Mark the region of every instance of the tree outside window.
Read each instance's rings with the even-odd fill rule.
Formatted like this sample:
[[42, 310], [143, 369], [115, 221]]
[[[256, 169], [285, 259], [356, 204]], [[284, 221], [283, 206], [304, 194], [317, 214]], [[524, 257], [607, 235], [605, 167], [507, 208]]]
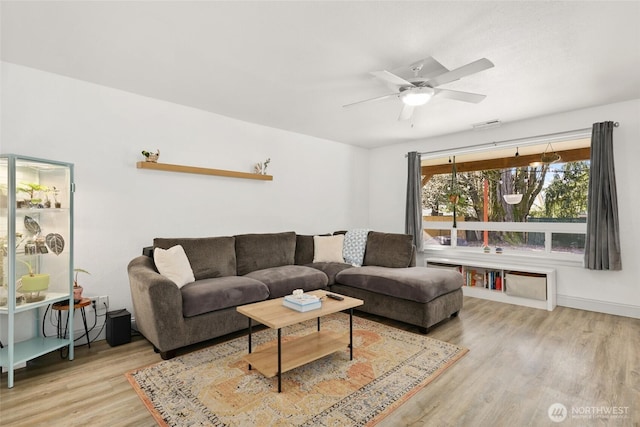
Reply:
[[[448, 197], [454, 186], [459, 195], [455, 202], [458, 221], [484, 221], [485, 203], [487, 203], [487, 216], [489, 222], [586, 222], [586, 214], [589, 167], [589, 161], [574, 161], [570, 162], [536, 166], [518, 167], [499, 170], [485, 170], [457, 173], [455, 183], [451, 179], [451, 173], [434, 175], [423, 187], [422, 197], [423, 207], [428, 219], [451, 216], [453, 212], [453, 200]], [[533, 236], [540, 233], [527, 233], [491, 232], [491, 244], [501, 244], [520, 245], [537, 244], [545, 236]], [[481, 245], [483, 240], [480, 232], [467, 232], [459, 236], [462, 240], [462, 245]], [[582, 236], [569, 235], [563, 237], [572, 250], [580, 248]], [[521, 203], [510, 205], [504, 200], [503, 195], [515, 193], [523, 194]], [[554, 237], [555, 245], [562, 250], [562, 242]], [[487, 188], [487, 196], [485, 199], [485, 184]]]

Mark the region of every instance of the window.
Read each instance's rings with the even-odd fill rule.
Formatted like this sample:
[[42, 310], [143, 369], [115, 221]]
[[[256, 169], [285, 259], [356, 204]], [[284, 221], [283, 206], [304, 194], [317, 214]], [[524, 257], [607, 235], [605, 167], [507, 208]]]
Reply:
[[[536, 254], [544, 256], [580, 256], [584, 254], [590, 147], [590, 138], [556, 143], [514, 148], [509, 150], [494, 150], [474, 154], [435, 158], [423, 161], [423, 211], [425, 249], [447, 247], [452, 249], [477, 251], [487, 245], [492, 252], [498, 247], [511, 254]], [[506, 201], [513, 196], [518, 202], [511, 204]]]

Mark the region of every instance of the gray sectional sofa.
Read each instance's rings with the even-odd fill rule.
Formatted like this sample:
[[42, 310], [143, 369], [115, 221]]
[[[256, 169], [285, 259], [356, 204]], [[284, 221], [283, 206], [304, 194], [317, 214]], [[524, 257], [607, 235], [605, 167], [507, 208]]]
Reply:
[[[251, 234], [222, 237], [188, 238], [155, 238], [153, 247], [143, 249], [143, 255], [135, 258], [127, 265], [136, 324], [143, 336], [151, 342], [163, 359], [172, 358], [178, 348], [221, 336], [247, 328], [248, 319], [236, 311], [237, 306], [291, 294], [294, 289], [313, 290], [322, 289], [362, 299], [364, 303], [359, 310], [417, 325], [424, 331], [439, 322], [458, 313], [462, 306], [462, 274], [448, 270], [417, 267], [415, 249], [408, 235], [370, 231], [367, 236], [363, 267], [337, 262], [314, 262], [314, 236], [298, 235], [294, 232]], [[167, 249], [178, 244], [182, 246], [193, 271], [195, 281], [180, 288], [173, 282], [160, 274], [153, 263], [153, 248]]]

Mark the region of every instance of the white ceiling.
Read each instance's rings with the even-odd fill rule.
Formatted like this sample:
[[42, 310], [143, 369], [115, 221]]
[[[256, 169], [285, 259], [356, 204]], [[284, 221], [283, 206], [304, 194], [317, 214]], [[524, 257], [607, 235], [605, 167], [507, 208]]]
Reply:
[[[241, 120], [364, 147], [374, 147], [471, 129], [472, 124], [497, 119], [507, 122], [591, 106], [640, 98], [640, 1], [606, 2], [561, 1], [467, 2], [433, 1], [414, 2], [396, 1], [253, 2], [177, 1], [106, 2], [2, 1], [1, 55], [3, 60], [224, 115]], [[400, 68], [431, 55], [450, 70], [486, 56], [496, 67], [443, 86], [445, 88], [487, 94], [487, 98], [477, 105], [437, 97], [416, 112], [413, 123], [396, 121], [402, 104], [394, 98], [346, 109], [341, 105], [390, 93], [388, 88], [370, 75], [369, 71]]]

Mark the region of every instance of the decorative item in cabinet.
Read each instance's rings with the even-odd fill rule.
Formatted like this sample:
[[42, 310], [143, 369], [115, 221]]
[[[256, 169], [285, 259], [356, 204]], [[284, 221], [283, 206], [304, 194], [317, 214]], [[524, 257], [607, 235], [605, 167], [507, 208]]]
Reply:
[[28, 274], [23, 275], [18, 281], [16, 292], [20, 293], [24, 295], [27, 303], [32, 302], [36, 302], [44, 300], [45, 296], [45, 292], [48, 288], [50, 280], [50, 275], [45, 273], [40, 273], [38, 274], [34, 273], [33, 268], [30, 262], [19, 260], [28, 267]]
[[59, 209], [60, 208], [62, 207], [61, 203], [58, 198], [60, 195], [60, 190], [53, 186], [52, 188], [52, 192], [54, 200], [54, 207]]
[[25, 228], [29, 233], [33, 235], [37, 235], [41, 233], [41, 229], [39, 223], [29, 216], [25, 216], [24, 219], [24, 226]]
[[45, 195], [50, 190], [47, 186], [36, 183], [24, 183], [17, 188], [17, 192], [26, 194], [29, 196], [28, 199], [19, 200], [17, 203], [17, 207], [45, 208], [42, 198], [37, 196]]
[[72, 316], [66, 326], [69, 332], [68, 337], [44, 336], [39, 326], [45, 307], [57, 302], [62, 302], [73, 305], [73, 164], [11, 154], [0, 154], [0, 335], [8, 337], [0, 350], [0, 365], [7, 374], [7, 384], [9, 388], [14, 386], [14, 368], [42, 355], [60, 349], [68, 348], [68, 356], [70, 360], [74, 357], [73, 346], [74, 340]]
[[60, 234], [56, 233], [49, 233], [44, 240], [54, 254], [59, 255], [63, 252], [65, 244], [64, 238]]

